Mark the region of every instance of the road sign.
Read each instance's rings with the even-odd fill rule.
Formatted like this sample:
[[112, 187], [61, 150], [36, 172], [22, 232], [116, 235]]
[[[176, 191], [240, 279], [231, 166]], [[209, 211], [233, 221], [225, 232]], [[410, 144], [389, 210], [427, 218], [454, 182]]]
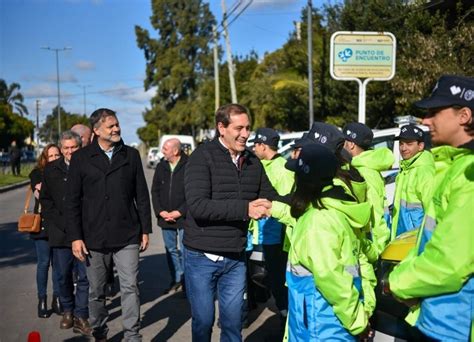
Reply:
[[365, 124], [365, 113], [366, 87], [369, 82], [375, 80], [382, 81], [392, 79], [395, 74], [396, 48], [396, 38], [392, 33], [386, 32], [356, 32], [338, 31], [331, 36], [330, 51], [330, 73], [331, 77], [337, 80], [347, 80], [357, 81], [359, 85], [359, 106], [358, 121]]
[[374, 80], [390, 80], [395, 75], [396, 40], [394, 35], [388, 32], [347, 32], [341, 31], [333, 34], [331, 38], [331, 46], [330, 67], [331, 75], [334, 79], [341, 80], [351, 80], [364, 78], [371, 78]]

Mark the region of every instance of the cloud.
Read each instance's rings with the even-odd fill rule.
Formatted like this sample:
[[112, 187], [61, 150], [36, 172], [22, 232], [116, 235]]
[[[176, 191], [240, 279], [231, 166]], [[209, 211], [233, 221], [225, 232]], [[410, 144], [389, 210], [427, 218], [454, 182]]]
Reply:
[[152, 88], [145, 92], [141, 86], [137, 87], [131, 87], [126, 84], [120, 83], [115, 85], [111, 90], [104, 91], [104, 95], [121, 100], [122, 101], [127, 101], [139, 104], [148, 104], [151, 99], [154, 95], [156, 91], [156, 88]]
[[82, 70], [94, 70], [96, 66], [94, 65], [96, 64], [90, 61], [81, 60], [77, 62], [75, 66], [76, 66], [77, 69]]
[[[78, 81], [77, 77], [73, 74], [70, 72], [61, 72], [60, 70], [59, 79], [60, 77], [60, 82], [64, 82], [77, 83]], [[46, 76], [38, 77], [30, 77], [29, 80], [31, 81], [35, 80], [51, 82], [57, 82], [57, 77], [56, 73], [54, 73]]]
[[48, 97], [57, 95], [57, 88], [52, 85], [53, 84], [46, 83], [43, 83], [34, 85], [33, 86], [22, 91], [23, 95], [27, 97]]
[[259, 9], [267, 7], [286, 7], [291, 5], [296, 4], [300, 1], [296, 0], [254, 0], [250, 8]]

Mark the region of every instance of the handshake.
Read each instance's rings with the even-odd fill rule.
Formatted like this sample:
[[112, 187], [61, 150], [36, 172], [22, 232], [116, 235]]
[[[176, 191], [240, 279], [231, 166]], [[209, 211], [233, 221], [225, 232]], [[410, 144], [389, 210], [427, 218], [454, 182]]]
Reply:
[[271, 215], [272, 202], [266, 199], [256, 199], [256, 200], [249, 202], [248, 209], [248, 216], [253, 219], [257, 220], [261, 218], [268, 217], [272, 216]]

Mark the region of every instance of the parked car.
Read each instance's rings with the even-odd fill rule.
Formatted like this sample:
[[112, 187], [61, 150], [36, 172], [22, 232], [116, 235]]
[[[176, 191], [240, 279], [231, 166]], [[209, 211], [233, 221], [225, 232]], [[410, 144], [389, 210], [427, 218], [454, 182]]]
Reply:
[[148, 152], [147, 157], [147, 162], [146, 164], [148, 168], [154, 168], [159, 161], [158, 156], [159, 148], [157, 147], [151, 147]]
[[404, 304], [397, 301], [389, 292], [388, 275], [399, 262], [403, 260], [416, 245], [418, 230], [414, 230], [400, 235], [388, 245], [381, 255], [377, 265], [376, 273], [378, 282], [375, 290], [376, 294], [376, 308], [371, 320], [371, 324], [374, 329], [378, 331], [396, 338], [411, 341], [419, 340], [420, 336], [418, 330], [409, 325], [405, 320], [408, 313], [408, 307]]
[[30, 150], [25, 150], [27, 151], [22, 151], [21, 160], [21, 162], [25, 162], [27, 163], [34, 162], [36, 161], [36, 157], [35, 152]]

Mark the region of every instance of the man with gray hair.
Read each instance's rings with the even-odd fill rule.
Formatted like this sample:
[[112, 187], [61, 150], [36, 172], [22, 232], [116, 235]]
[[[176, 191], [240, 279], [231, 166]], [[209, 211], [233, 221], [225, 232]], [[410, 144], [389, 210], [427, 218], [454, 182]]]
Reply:
[[[88, 321], [88, 298], [89, 284], [87, 278], [85, 264], [74, 257], [71, 248], [71, 242], [68, 238], [66, 232], [68, 224], [65, 214], [66, 185], [69, 175], [71, 155], [81, 147], [81, 137], [72, 131], [63, 131], [60, 137], [60, 149], [63, 157], [47, 164], [44, 171], [40, 200], [42, 211], [43, 224], [47, 230], [49, 244], [53, 251], [53, 261], [59, 272], [59, 296], [64, 312], [60, 324], [60, 329], [69, 329], [73, 327], [73, 331], [89, 337], [92, 331]], [[76, 274], [76, 289], [74, 294], [73, 268]]]
[[120, 286], [124, 337], [124, 341], [141, 341], [143, 337], [139, 334], [140, 312], [140, 303], [138, 285], [138, 273], [139, 253], [148, 247], [148, 235], [151, 231], [151, 215], [149, 193], [140, 156], [137, 150], [124, 144], [121, 138], [120, 126], [115, 112], [106, 108], [100, 108], [91, 114], [90, 121], [95, 137], [92, 143], [74, 155], [71, 161], [71, 171], [68, 183], [67, 214], [68, 224], [67, 229], [68, 237], [72, 242], [73, 254], [81, 261], [87, 260], [87, 275], [90, 283], [89, 302], [90, 321], [96, 341], [106, 341], [108, 330], [107, 325], [108, 315], [105, 298], [105, 291], [107, 275], [112, 257], [118, 273]]

